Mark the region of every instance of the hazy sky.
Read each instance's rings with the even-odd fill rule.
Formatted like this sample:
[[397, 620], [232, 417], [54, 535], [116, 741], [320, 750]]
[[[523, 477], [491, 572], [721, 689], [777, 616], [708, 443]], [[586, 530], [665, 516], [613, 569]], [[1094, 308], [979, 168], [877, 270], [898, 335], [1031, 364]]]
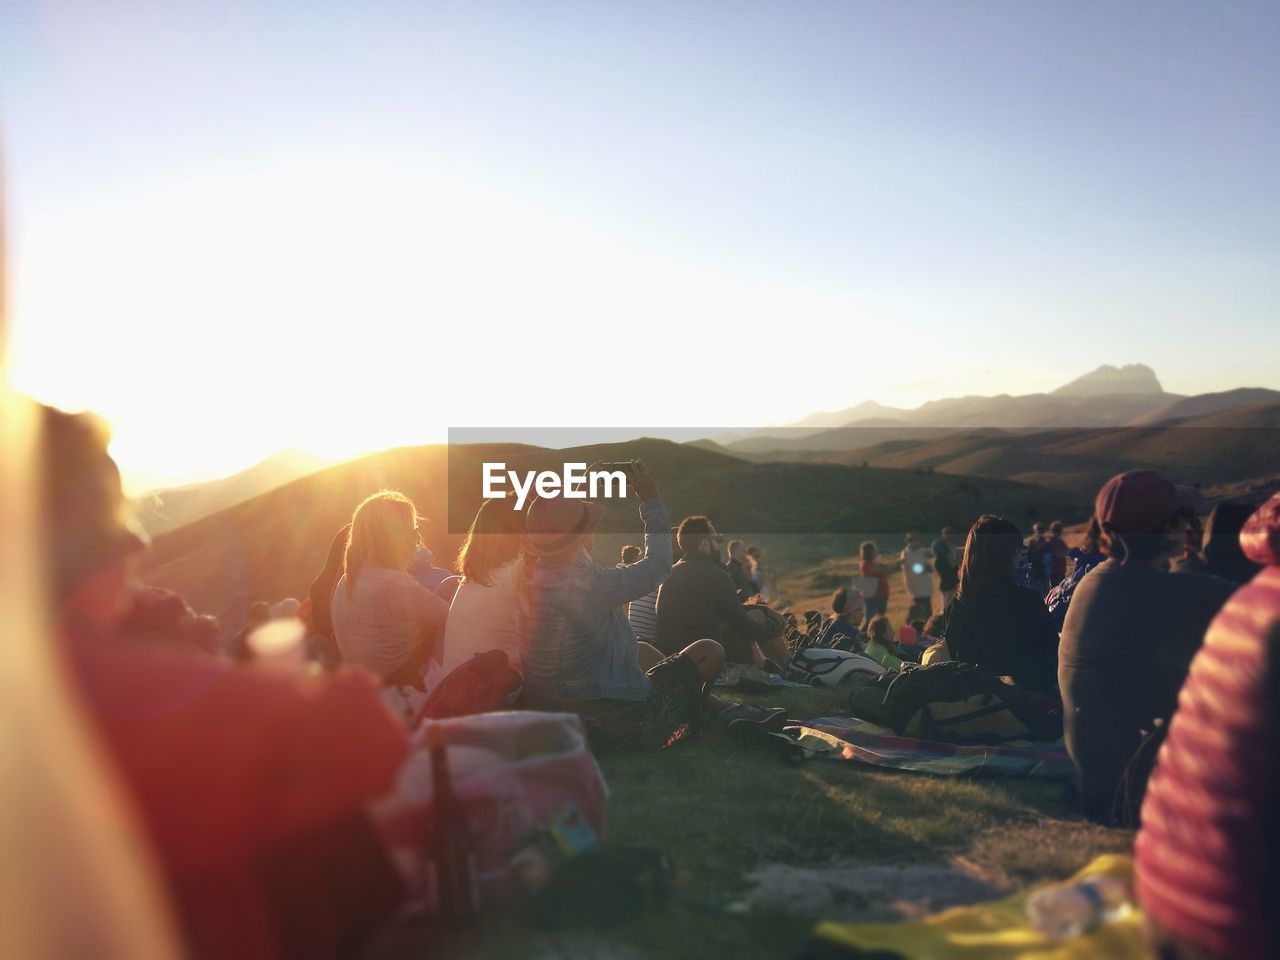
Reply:
[[447, 426], [505, 424], [757, 425], [873, 399], [908, 407], [941, 395], [1047, 390], [1101, 363], [1148, 362], [1177, 393], [1280, 383], [1280, 4], [1239, 2], [1048, 2], [512, 3], [9, 0], [0, 11], [13, 325], [9, 364], [16, 383], [48, 402], [100, 410], [115, 424], [117, 457], [138, 485], [229, 472], [287, 445], [336, 456], [442, 436]]

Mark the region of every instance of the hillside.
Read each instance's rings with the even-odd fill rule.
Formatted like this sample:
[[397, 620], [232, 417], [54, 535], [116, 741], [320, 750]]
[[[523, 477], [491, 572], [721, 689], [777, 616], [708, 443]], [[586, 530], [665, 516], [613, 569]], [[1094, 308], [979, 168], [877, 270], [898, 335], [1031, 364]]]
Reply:
[[1111, 475], [1131, 469], [1156, 468], [1185, 483], [1228, 483], [1280, 472], [1280, 403], [1237, 407], [1164, 425], [1094, 429], [1070, 429], [1033, 432], [996, 430], [952, 431], [941, 437], [893, 437], [870, 445], [841, 450], [788, 451], [774, 456], [792, 462], [801, 461], [870, 466], [897, 470], [929, 470], [956, 475], [1005, 478], [1086, 497]]
[[312, 454], [296, 450], [283, 450], [244, 470], [226, 477], [176, 488], [153, 491], [136, 498], [133, 505], [136, 517], [149, 534], [154, 536], [179, 527], [280, 486], [300, 477], [313, 473], [326, 465], [326, 461]]
[[[363, 497], [382, 488], [398, 488], [411, 497], [425, 515], [424, 538], [443, 564], [451, 559], [480, 500], [480, 463], [501, 460], [514, 469], [545, 469], [569, 460], [645, 459], [657, 479], [673, 517], [706, 512], [723, 532], [759, 536], [777, 567], [815, 562], [825, 556], [851, 551], [858, 540], [871, 537], [893, 547], [908, 529], [936, 530], [946, 524], [965, 527], [983, 511], [1000, 510], [1019, 518], [1057, 516], [1080, 519], [1086, 506], [1075, 497], [1003, 480], [971, 481], [904, 470], [874, 469], [822, 463], [751, 463], [710, 450], [659, 440], [638, 441], [558, 451], [516, 445], [436, 446], [402, 448], [364, 457], [308, 476], [156, 538], [141, 574], [145, 582], [178, 590], [200, 611], [215, 613], [232, 629], [251, 600], [304, 595], [323, 558], [331, 537]], [[608, 506], [598, 539], [597, 556], [609, 560], [622, 542], [636, 539], [639, 525], [633, 500]]]

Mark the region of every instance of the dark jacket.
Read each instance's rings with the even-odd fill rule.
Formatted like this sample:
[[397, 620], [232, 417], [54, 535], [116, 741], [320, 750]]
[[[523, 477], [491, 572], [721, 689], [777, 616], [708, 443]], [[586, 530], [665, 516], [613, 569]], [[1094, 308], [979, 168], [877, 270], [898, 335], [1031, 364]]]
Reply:
[[1191, 662], [1213, 618], [1237, 585], [1202, 574], [1163, 572], [1150, 565], [1109, 560], [1090, 571], [1077, 585], [1066, 618], [1061, 639], [1059, 677], [1064, 704], [1064, 731], [1067, 748], [1077, 768], [1087, 816], [1105, 821], [1112, 818], [1112, 803], [1126, 765], [1137, 749], [1144, 730], [1151, 731], [1154, 718], [1170, 718]]
[[656, 644], [661, 651], [669, 655], [677, 653], [691, 643], [704, 638], [714, 639], [725, 645], [730, 659], [741, 659], [739, 646], [774, 636], [776, 632], [770, 622], [750, 617], [740, 602], [730, 573], [706, 554], [696, 553], [676, 564], [658, 592]]
[[944, 632], [952, 658], [972, 665], [994, 676], [1008, 676], [1024, 688], [1047, 694], [1056, 694], [1058, 637], [1043, 601], [1034, 591], [1009, 583], [986, 589], [974, 595], [959, 596], [950, 606]]

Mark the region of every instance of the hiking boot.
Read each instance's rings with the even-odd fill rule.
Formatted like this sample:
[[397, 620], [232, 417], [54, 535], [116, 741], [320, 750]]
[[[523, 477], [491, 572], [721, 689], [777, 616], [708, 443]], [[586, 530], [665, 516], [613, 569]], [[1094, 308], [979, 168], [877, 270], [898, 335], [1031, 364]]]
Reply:
[[785, 708], [765, 708], [750, 704], [740, 704], [723, 709], [717, 716], [717, 722], [726, 732], [733, 736], [752, 736], [764, 733], [781, 732], [787, 721]]

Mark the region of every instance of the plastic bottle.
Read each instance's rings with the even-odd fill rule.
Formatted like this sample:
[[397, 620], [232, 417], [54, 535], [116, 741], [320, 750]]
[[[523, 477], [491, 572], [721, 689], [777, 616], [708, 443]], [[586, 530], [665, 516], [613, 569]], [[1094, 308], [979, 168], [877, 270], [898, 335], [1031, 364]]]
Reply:
[[1076, 883], [1051, 886], [1033, 893], [1026, 902], [1026, 911], [1033, 928], [1038, 932], [1055, 940], [1073, 937], [1092, 929], [1102, 923], [1120, 917], [1130, 906], [1130, 892], [1127, 884], [1111, 876], [1097, 875]]
[[462, 925], [474, 920], [479, 908], [479, 903], [474, 852], [464, 812], [452, 785], [442, 727], [436, 724], [428, 728], [427, 736], [432, 768], [432, 828], [430, 848], [435, 884], [435, 891], [440, 918], [448, 923]]

